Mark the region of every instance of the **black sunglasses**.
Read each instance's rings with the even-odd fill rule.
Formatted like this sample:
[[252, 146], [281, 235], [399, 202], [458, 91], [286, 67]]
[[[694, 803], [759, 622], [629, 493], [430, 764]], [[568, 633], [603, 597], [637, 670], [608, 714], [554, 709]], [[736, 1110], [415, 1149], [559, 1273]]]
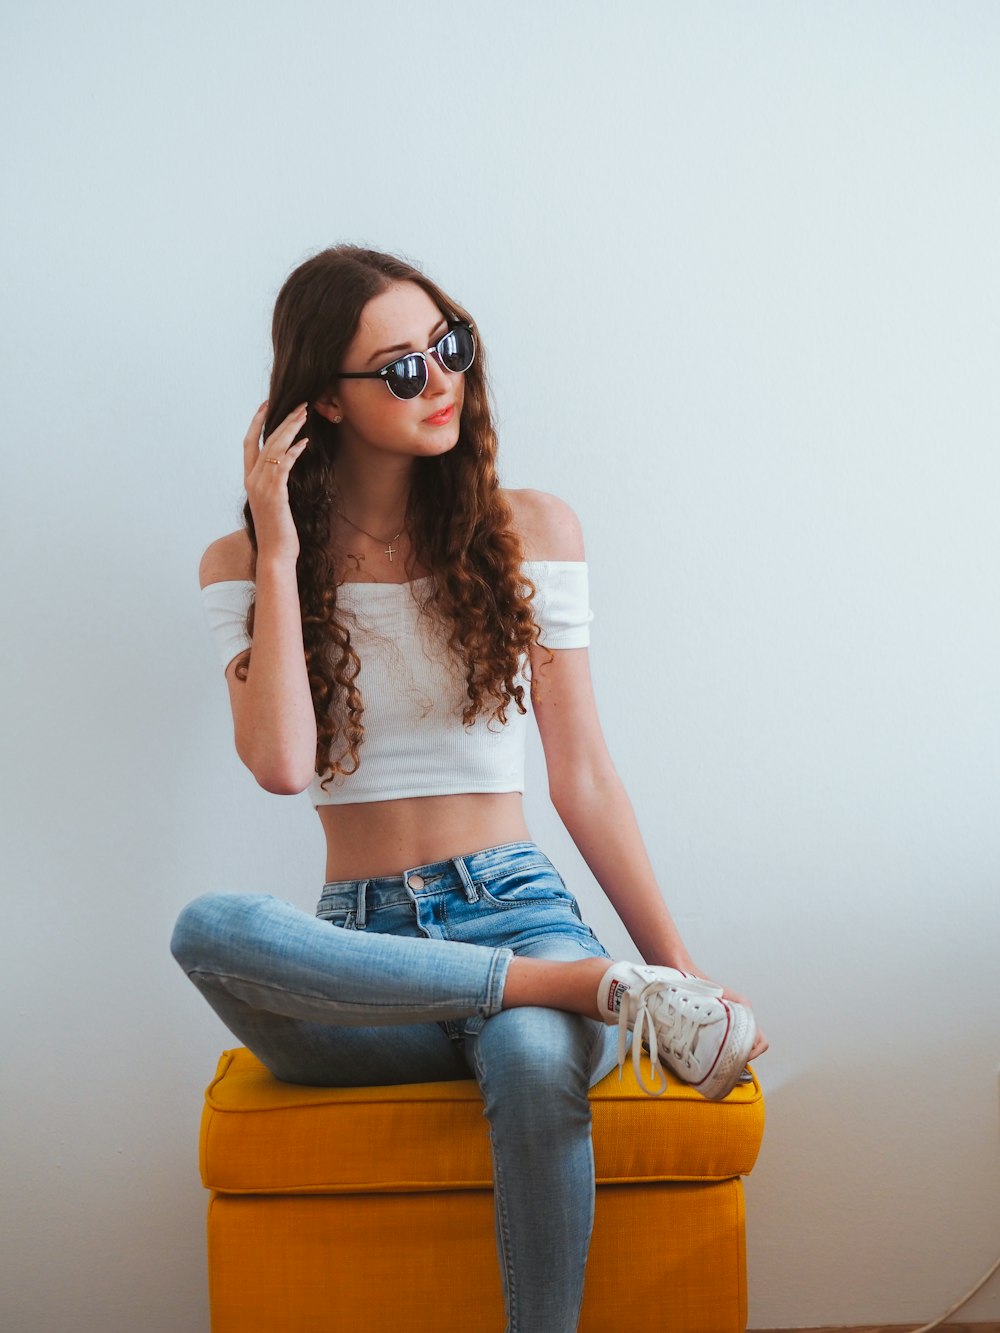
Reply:
[[475, 358], [476, 345], [475, 336], [470, 326], [464, 323], [456, 323], [426, 352], [411, 352], [376, 371], [366, 372], [341, 372], [339, 378], [382, 378], [392, 395], [399, 399], [408, 400], [420, 395], [426, 387], [428, 380], [427, 355], [433, 355], [442, 368], [454, 373], [462, 373], [469, 369]]

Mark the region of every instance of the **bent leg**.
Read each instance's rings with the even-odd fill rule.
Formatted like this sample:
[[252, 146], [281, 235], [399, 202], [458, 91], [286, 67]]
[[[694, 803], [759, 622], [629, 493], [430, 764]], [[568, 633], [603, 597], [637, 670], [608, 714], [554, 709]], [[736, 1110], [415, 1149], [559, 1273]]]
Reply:
[[270, 896], [239, 894], [209, 894], [192, 902], [180, 915], [170, 944], [176, 960], [230, 1030], [281, 1080], [330, 1086], [357, 1086], [468, 1077], [468, 1068], [436, 1020], [498, 1013], [511, 950], [338, 929]]
[[208, 997], [219, 991], [259, 1009], [301, 1020], [345, 1026], [408, 1024], [499, 1012], [511, 950], [339, 929], [271, 896], [244, 894], [207, 894], [187, 906], [180, 915], [171, 942], [172, 953], [188, 976]]
[[297, 1019], [259, 1009], [222, 991], [199, 987], [228, 1029], [281, 1081], [321, 1087], [365, 1087], [469, 1078], [469, 1069], [456, 1046], [437, 1023], [367, 1027], [340, 1027]]

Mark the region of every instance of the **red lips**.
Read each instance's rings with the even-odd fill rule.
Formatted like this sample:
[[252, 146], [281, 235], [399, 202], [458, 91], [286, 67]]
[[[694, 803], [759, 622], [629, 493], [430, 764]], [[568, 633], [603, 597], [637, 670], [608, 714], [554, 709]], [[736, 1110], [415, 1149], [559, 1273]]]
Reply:
[[454, 411], [454, 403], [430, 417], [424, 419], [427, 424], [444, 424], [451, 419]]

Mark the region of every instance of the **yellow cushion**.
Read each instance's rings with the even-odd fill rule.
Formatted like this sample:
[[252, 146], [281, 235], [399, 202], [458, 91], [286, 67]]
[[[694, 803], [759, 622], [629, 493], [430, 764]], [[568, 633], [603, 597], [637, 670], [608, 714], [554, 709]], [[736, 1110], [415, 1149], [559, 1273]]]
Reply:
[[[478, 1087], [473, 1080], [341, 1089], [308, 1087], [279, 1082], [246, 1048], [224, 1051], [214, 1080], [207, 1090], [201, 1130], [201, 1171], [205, 1187], [228, 1194], [293, 1194], [384, 1193], [490, 1189], [492, 1183], [488, 1131]], [[763, 1132], [764, 1104], [758, 1082], [737, 1087], [724, 1101], [712, 1103], [673, 1078], [665, 1095], [654, 1099], [641, 1092], [629, 1064], [620, 1083], [616, 1069], [591, 1090], [596, 1171], [599, 1184], [669, 1181], [714, 1181], [748, 1173], [754, 1165]]]
[[[494, 1232], [492, 1197], [486, 1190], [435, 1193], [267, 1196], [212, 1194], [209, 1217], [212, 1333], [500, 1333], [505, 1323]], [[669, 1333], [742, 1333], [747, 1320], [742, 1181], [733, 1179], [714, 1183], [664, 1183], [599, 1188], [579, 1333], [632, 1329]]]

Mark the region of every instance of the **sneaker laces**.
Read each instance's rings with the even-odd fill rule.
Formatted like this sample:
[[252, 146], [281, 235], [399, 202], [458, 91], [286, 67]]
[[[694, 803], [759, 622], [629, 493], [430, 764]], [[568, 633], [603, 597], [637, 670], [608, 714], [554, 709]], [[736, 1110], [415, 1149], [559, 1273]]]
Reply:
[[[663, 992], [673, 992], [672, 997], [654, 1007], [659, 1013], [661, 1025], [665, 1025], [664, 1006], [669, 1014], [669, 1048], [679, 1062], [686, 1059], [699, 1029], [707, 1020], [707, 1016], [698, 1011], [697, 999], [678, 990], [666, 980], [655, 980], [646, 985], [637, 996], [631, 1026], [633, 1035], [632, 1054], [634, 1070], [638, 1084], [648, 1095], [660, 1096], [667, 1090], [668, 1082], [659, 1055], [656, 1021], [650, 1002]], [[623, 1071], [629, 1027], [629, 1005], [622, 1004], [619, 1014], [618, 1060], [620, 1079]], [[651, 1087], [644, 1080], [641, 1065], [643, 1038], [648, 1050], [651, 1067], [659, 1083]]]

